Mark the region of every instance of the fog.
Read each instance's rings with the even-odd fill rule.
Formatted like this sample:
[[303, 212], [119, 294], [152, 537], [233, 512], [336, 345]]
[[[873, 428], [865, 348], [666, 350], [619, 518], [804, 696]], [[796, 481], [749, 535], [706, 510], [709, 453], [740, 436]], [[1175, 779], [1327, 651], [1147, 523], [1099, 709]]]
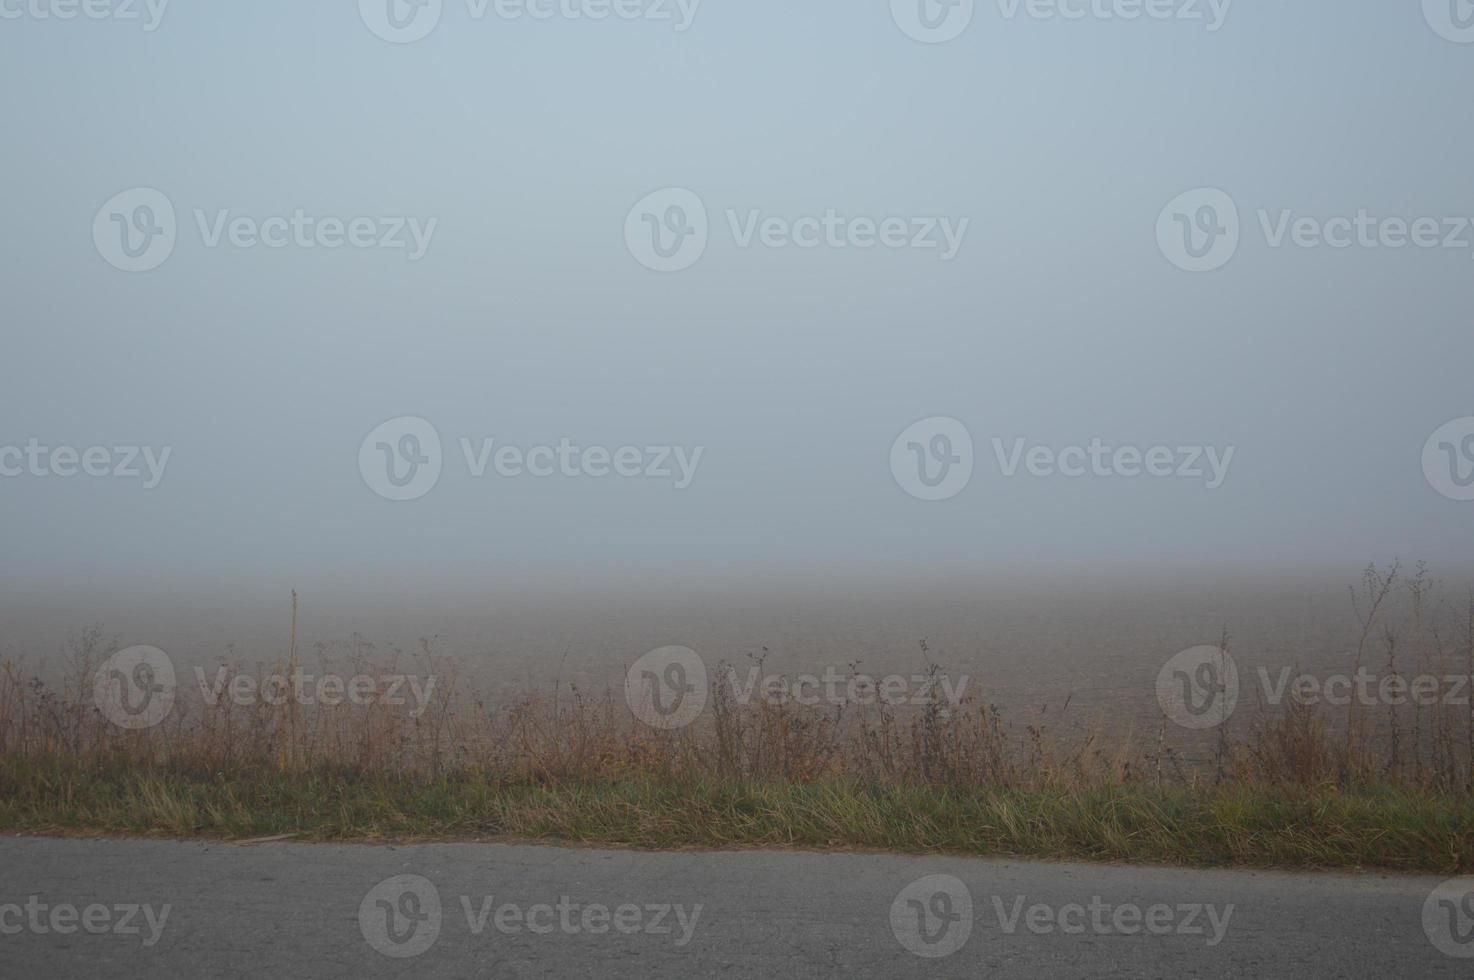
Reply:
[[[1078, 624], [1098, 591], [1198, 596], [1137, 609], [1134, 629], [1166, 652], [1262, 621], [1241, 596], [1284, 594], [1296, 582], [1328, 610], [1367, 561], [1428, 559], [1458, 580], [1469, 564], [1474, 246], [1468, 103], [1474, 48], [1450, 41], [1416, 5], [1350, 2], [1196, 4], [1206, 19], [1034, 18], [1011, 4], [978, 4], [964, 33], [941, 44], [918, 41], [884, 2], [721, 0], [661, 7], [671, 18], [509, 18], [449, 0], [423, 39], [386, 41], [373, 4], [220, 4], [137, 5], [143, 19], [61, 20], [12, 3], [0, 24], [0, 101], [7, 126], [0, 278], [4, 294], [0, 588], [8, 652], [49, 652], [68, 629], [99, 620], [130, 642], [180, 645], [210, 657], [233, 641], [269, 651], [285, 636], [290, 589], [300, 590], [309, 639], [362, 633], [405, 644], [440, 632], [460, 654], [607, 644], [618, 657], [697, 634], [716, 616], [733, 650], [804, 634], [832, 651], [854, 630], [898, 648], [931, 629], [962, 651], [994, 642], [970, 604], [1022, 595]], [[1237, 211], [1238, 240], [1229, 258], [1173, 250], [1172, 231], [1209, 234], [1200, 189], [1222, 190]]]

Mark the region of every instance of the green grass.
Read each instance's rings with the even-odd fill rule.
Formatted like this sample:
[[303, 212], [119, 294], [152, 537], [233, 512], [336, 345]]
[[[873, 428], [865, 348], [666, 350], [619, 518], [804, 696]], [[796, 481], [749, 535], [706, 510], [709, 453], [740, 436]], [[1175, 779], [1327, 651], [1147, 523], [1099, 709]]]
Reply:
[[0, 764], [0, 831], [15, 833], [109, 833], [242, 839], [292, 833], [307, 841], [372, 841], [388, 839], [526, 839], [645, 848], [716, 847], [855, 849], [1184, 864], [1322, 868], [1360, 867], [1447, 874], [1474, 871], [1474, 802], [1467, 798], [1393, 790], [1355, 793], [1242, 787], [1218, 790], [1155, 789], [1137, 784], [1095, 789], [956, 792], [938, 787], [868, 786], [851, 782], [728, 784], [707, 780], [638, 779], [505, 784], [467, 774], [443, 780], [380, 778], [348, 772], [202, 774], [175, 770], [89, 768], [71, 761], [2, 760]]

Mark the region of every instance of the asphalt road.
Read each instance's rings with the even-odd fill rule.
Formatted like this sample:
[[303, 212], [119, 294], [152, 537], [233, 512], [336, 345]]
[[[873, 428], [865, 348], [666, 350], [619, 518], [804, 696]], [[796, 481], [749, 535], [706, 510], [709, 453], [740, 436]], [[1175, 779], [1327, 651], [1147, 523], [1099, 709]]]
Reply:
[[1384, 875], [1314, 875], [1039, 863], [935, 857], [791, 853], [644, 853], [493, 844], [391, 846], [184, 843], [155, 841], [0, 838], [0, 975], [17, 977], [248, 976], [301, 977], [818, 977], [1297, 977], [1469, 977], [1474, 963], [1474, 882]]

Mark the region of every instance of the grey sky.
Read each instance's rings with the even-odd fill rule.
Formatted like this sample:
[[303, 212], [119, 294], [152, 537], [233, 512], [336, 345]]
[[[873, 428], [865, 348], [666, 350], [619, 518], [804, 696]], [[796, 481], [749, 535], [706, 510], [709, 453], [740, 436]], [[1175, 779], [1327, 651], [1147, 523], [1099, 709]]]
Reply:
[[[1447, 420], [1474, 415], [1474, 230], [1455, 248], [1273, 247], [1259, 217], [1474, 218], [1473, 46], [1440, 37], [1416, 3], [1236, 0], [1215, 32], [1201, 21], [1009, 18], [990, 0], [956, 40], [928, 45], [906, 36], [884, 1], [703, 0], [684, 32], [667, 20], [474, 19], [464, 0], [446, 0], [439, 24], [423, 41], [397, 45], [374, 36], [351, 3], [169, 3], [155, 31], [136, 22], [36, 19], [33, 0], [5, 0], [0, 45], [7, 220], [0, 236], [5, 332], [0, 445], [170, 447], [162, 480], [21, 474], [0, 479], [5, 531], [0, 578], [13, 590], [96, 579], [143, 593], [175, 583], [389, 583], [578, 572], [596, 577], [679, 567], [698, 577], [757, 563], [841, 568], [1140, 560], [1193, 565], [1467, 558], [1474, 504], [1439, 494], [1423, 473], [1424, 442]], [[519, 446], [703, 447], [692, 479], [471, 475], [460, 438]], [[1031, 446], [1235, 447], [1221, 487], [1188, 477], [1003, 476], [992, 439]], [[421, 259], [403, 249], [209, 246], [204, 219], [285, 216], [436, 220]], [[969, 220], [954, 259], [936, 249], [739, 246], [736, 223], [817, 216]], [[1169, 200], [1205, 186], [1228, 192], [1243, 220], [1238, 252], [1219, 270], [1185, 273], [1163, 256], [1154, 229]], [[705, 254], [682, 272], [650, 272], [625, 245], [626, 217], [639, 199], [668, 186], [694, 191], [711, 221]], [[178, 213], [175, 250], [152, 272], [120, 271], [93, 244], [93, 219], [112, 196], [137, 186], [161, 190]], [[407, 415], [430, 421], [444, 444], [439, 482], [419, 500], [384, 500], [360, 475], [360, 444], [377, 425]], [[972, 480], [948, 501], [917, 500], [892, 475], [891, 444], [911, 424], [936, 415], [959, 419], [974, 440]]]

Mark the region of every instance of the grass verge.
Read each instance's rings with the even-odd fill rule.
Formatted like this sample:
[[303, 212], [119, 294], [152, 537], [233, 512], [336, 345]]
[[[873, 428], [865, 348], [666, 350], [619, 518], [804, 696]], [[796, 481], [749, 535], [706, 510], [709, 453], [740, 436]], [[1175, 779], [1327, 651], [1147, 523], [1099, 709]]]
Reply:
[[685, 847], [862, 849], [1068, 859], [1311, 869], [1368, 868], [1448, 874], [1474, 871], [1474, 804], [1466, 797], [1388, 790], [1350, 794], [1330, 789], [1154, 789], [1142, 786], [957, 792], [936, 786], [871, 786], [843, 780], [730, 784], [706, 779], [504, 782], [467, 775], [437, 779], [395, 779], [331, 772], [204, 774], [175, 770], [103, 770], [64, 760], [40, 763], [0, 762], [0, 830], [13, 833], [97, 832], [238, 839], [287, 834], [320, 841], [375, 841], [389, 839], [524, 839], [643, 848]]
[[221, 666], [213, 685], [180, 683], [171, 661], [133, 663], [95, 627], [74, 638], [59, 684], [0, 659], [0, 832], [119, 833], [244, 839], [289, 834], [309, 840], [526, 839], [636, 847], [794, 847], [1289, 868], [1373, 868], [1432, 873], [1474, 873], [1474, 716], [1467, 708], [1468, 676], [1474, 676], [1474, 602], [1431, 613], [1432, 582], [1424, 565], [1402, 585], [1395, 567], [1367, 570], [1354, 602], [1361, 634], [1349, 677], [1362, 678], [1379, 634], [1387, 646], [1378, 701], [1357, 696], [1344, 707], [1296, 697], [1230, 717], [1227, 634], [1195, 670], [1163, 667], [1154, 690], [1162, 718], [1145, 735], [1065, 722], [1070, 697], [1052, 714], [1041, 704], [1022, 726], [1009, 722], [977, 686], [963, 697], [921, 640], [919, 687], [900, 701], [849, 693], [805, 699], [799, 682], [756, 687], [767, 653], [751, 655], [746, 689], [732, 664], [717, 662], [700, 715], [672, 728], [660, 698], [695, 688], [629, 667], [623, 689], [587, 692], [572, 685], [485, 700], [425, 640], [413, 658], [414, 697], [406, 700], [400, 650], [381, 665], [360, 637], [336, 660], [323, 649], [305, 677], [338, 680], [337, 693], [307, 684], [293, 638], [285, 662]]

